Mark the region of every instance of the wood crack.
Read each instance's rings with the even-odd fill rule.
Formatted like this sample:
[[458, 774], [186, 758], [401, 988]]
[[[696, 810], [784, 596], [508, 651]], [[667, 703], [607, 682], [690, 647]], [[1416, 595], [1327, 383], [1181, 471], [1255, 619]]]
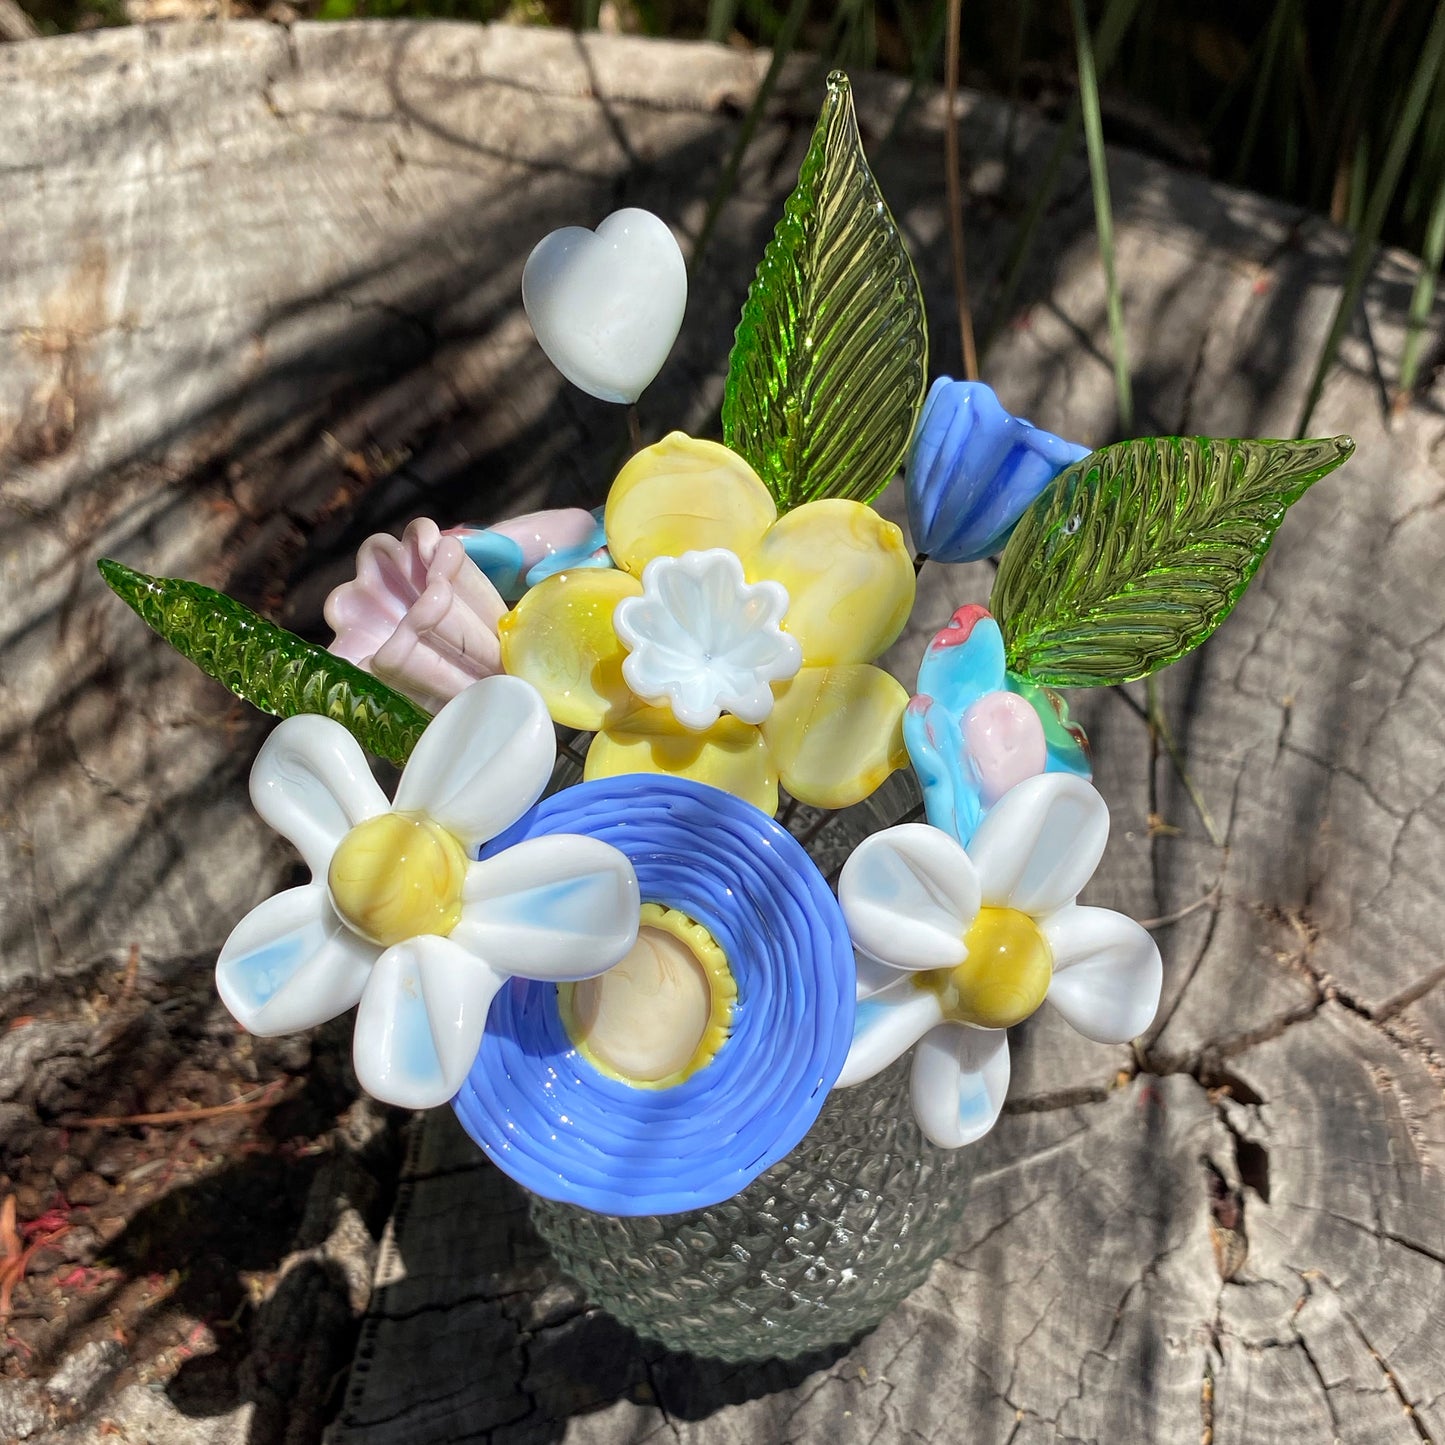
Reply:
[[1416, 1403], [1411, 1401], [1385, 1356], [1374, 1346], [1357, 1318], [1345, 1304], [1333, 1282], [1322, 1271], [1308, 1271], [1301, 1274], [1308, 1292], [1315, 1282], [1321, 1282], [1334, 1293], [1340, 1304], [1340, 1312], [1380, 1371], [1386, 1387], [1411, 1425], [1421, 1445], [1438, 1445], [1419, 1414]]

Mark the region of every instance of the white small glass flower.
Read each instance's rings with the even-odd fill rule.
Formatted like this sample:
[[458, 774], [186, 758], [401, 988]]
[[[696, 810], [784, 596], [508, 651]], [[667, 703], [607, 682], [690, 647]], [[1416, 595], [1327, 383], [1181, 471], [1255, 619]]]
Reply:
[[642, 571], [642, 595], [624, 598], [614, 610], [613, 627], [629, 654], [622, 664], [623, 679], [636, 695], [658, 706], [669, 705], [677, 721], [687, 728], [700, 731], [714, 725], [724, 710], [755, 726], [767, 720], [775, 703], [771, 684], [794, 678], [803, 663], [800, 644], [779, 627], [790, 603], [786, 587], [772, 580], [748, 584], [738, 555], [723, 547], [653, 558]]
[[394, 803], [388, 803], [355, 739], [340, 723], [315, 715], [290, 717], [274, 728], [250, 775], [252, 800], [263, 818], [295, 845], [312, 871], [312, 882], [268, 899], [241, 921], [223, 947], [217, 966], [217, 987], [228, 1009], [252, 1034], [273, 1035], [315, 1026], [358, 1004], [353, 1060], [362, 1087], [384, 1102], [420, 1109], [444, 1103], [456, 1093], [476, 1057], [491, 999], [510, 975], [572, 981], [601, 973], [627, 955], [637, 938], [640, 906], [635, 870], [622, 852], [598, 840], [569, 834], [522, 842], [480, 862], [473, 855], [525, 813], [545, 788], [555, 761], [554, 731], [539, 693], [521, 679], [498, 675], [473, 684], [445, 706], [429, 724], [402, 773]]
[[911, 1102], [922, 1131], [940, 1147], [960, 1147], [988, 1133], [999, 1115], [1010, 1078], [1006, 1028], [1029, 1017], [1047, 999], [1077, 1031], [1096, 1042], [1125, 1043], [1150, 1026], [1163, 986], [1161, 957], [1150, 933], [1125, 915], [1075, 902], [1101, 858], [1110, 826], [1107, 805], [1090, 783], [1070, 774], [1054, 773], [1031, 778], [1010, 789], [984, 818], [966, 850], [948, 834], [925, 824], [904, 824], [872, 835], [855, 850], [840, 873], [839, 896], [858, 957], [858, 1003], [853, 1045], [837, 1084], [844, 1087], [870, 1078], [915, 1044]]

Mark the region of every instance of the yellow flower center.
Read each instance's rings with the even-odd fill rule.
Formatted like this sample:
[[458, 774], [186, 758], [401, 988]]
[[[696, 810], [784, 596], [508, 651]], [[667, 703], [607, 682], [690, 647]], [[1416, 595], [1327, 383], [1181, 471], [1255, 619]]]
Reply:
[[659, 1089], [675, 1086], [711, 1062], [728, 1036], [737, 987], [723, 951], [705, 928], [679, 911], [644, 903], [637, 943], [627, 957], [597, 978], [559, 985], [559, 1001], [564, 1027], [581, 1054], [605, 1075], [637, 1087]]
[[982, 907], [965, 936], [966, 961], [950, 969], [929, 970], [916, 975], [916, 986], [937, 993], [946, 1019], [988, 1028], [1008, 1028], [1030, 1017], [1044, 1001], [1052, 977], [1053, 959], [1049, 944], [1032, 918], [1016, 909]]
[[327, 876], [331, 899], [339, 915], [356, 932], [384, 948], [419, 935], [448, 935], [459, 922], [467, 858], [460, 840], [426, 816], [389, 812], [352, 827], [336, 848]]

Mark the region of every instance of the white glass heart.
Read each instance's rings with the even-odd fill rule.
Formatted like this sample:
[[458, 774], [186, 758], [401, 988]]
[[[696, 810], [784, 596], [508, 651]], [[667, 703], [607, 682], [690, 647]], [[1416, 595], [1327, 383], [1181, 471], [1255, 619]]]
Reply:
[[581, 227], [564, 227], [542, 238], [529, 256], [523, 274], [523, 304], [541, 347], [555, 366], [575, 386], [604, 401], [634, 403], [665, 362], [680, 329], [687, 298], [686, 264], [671, 231], [661, 219], [646, 210], [631, 208], [612, 213], [593, 232]]

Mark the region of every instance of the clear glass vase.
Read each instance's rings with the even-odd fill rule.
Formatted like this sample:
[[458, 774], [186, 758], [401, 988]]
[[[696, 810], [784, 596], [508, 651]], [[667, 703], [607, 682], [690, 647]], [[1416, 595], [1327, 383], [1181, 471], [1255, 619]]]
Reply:
[[908, 1061], [904, 1059], [870, 1081], [832, 1094], [803, 1143], [739, 1194], [712, 1207], [666, 1216], [617, 1217], [533, 1197], [531, 1218], [562, 1268], [581, 1284], [591, 1299], [633, 1330], [672, 1349], [731, 1361], [795, 1356], [844, 1342], [875, 1325], [918, 1284], [949, 1245], [963, 1209], [971, 1170], [971, 1150], [941, 1151], [922, 1138], [908, 1104]]
[[[801, 1355], [846, 1341], [875, 1325], [924, 1279], [932, 1263], [949, 1247], [966, 1201], [972, 1150], [944, 1151], [927, 1142], [915, 1124], [909, 1100], [909, 1061], [906, 1057], [873, 1079], [830, 1095], [811, 1130], [796, 1148], [737, 1195], [719, 1204], [674, 1215], [619, 1217], [533, 1197], [531, 1218], [563, 1269], [583, 1286], [591, 1300], [642, 1335], [672, 1349], [732, 1361]], [[827, 817], [803, 808], [783, 814], [826, 876], [833, 876], [856, 843], [879, 828], [919, 815], [919, 794], [911, 772], [904, 772], [862, 805]]]

